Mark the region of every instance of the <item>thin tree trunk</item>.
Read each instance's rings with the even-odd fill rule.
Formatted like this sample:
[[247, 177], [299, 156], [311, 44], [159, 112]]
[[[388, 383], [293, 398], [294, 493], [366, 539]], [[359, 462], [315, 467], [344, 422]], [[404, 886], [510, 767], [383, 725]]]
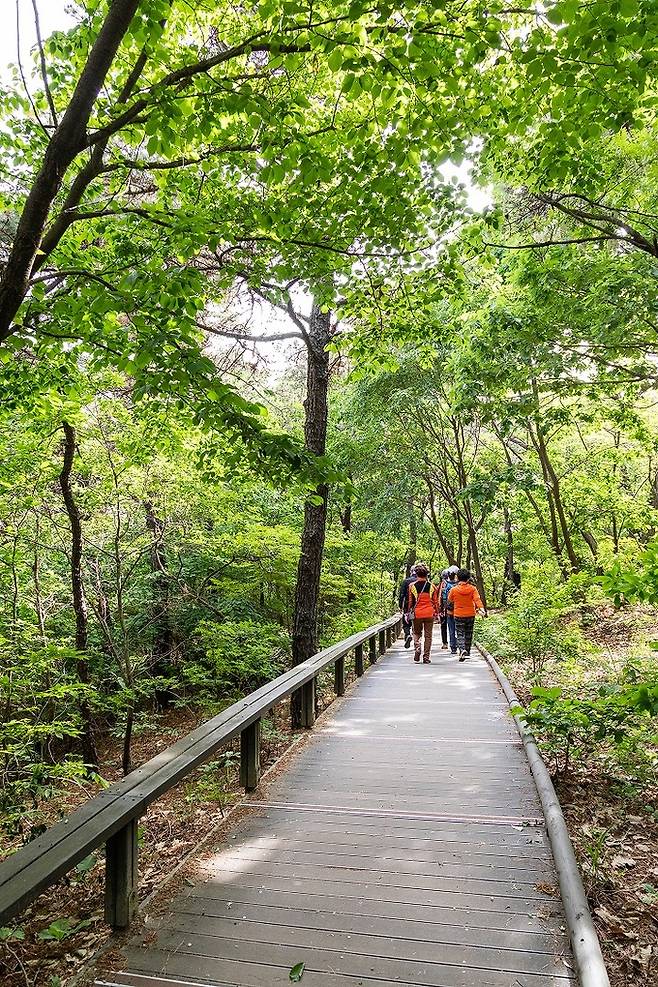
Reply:
[[436, 514], [435, 492], [433, 484], [429, 476], [426, 473], [425, 478], [428, 489], [429, 496], [428, 500], [430, 515], [430, 520], [442, 549], [449, 564], [454, 560], [455, 554], [454, 544], [448, 542], [443, 533]]
[[503, 506], [504, 525], [507, 547], [501, 595], [501, 602], [504, 606], [507, 602], [507, 598], [508, 590], [514, 586], [514, 574], [515, 568], [513, 531], [510, 513], [508, 507]]
[[35, 535], [33, 551], [32, 571], [35, 599], [35, 611], [37, 618], [40, 636], [43, 645], [46, 646], [47, 640], [45, 621], [45, 615], [41, 585], [41, 569], [39, 549], [40, 531], [40, 518], [37, 512], [35, 520]]
[[[315, 490], [316, 504], [307, 499], [304, 510], [304, 519], [294, 601], [292, 643], [292, 665], [297, 666], [318, 651], [318, 604], [322, 563], [326, 530], [328, 499], [328, 485], [322, 485]], [[328, 418], [328, 397], [330, 373], [327, 346], [332, 336], [330, 313], [321, 312], [319, 307], [314, 301], [307, 336], [307, 391], [304, 403], [305, 415], [305, 446], [314, 455], [325, 455]], [[301, 726], [301, 695], [298, 691], [291, 699], [291, 715], [294, 728]]]
[[409, 543], [406, 564], [406, 576], [409, 577], [411, 569], [417, 558], [417, 520], [414, 503], [411, 498], [408, 505], [409, 513]]
[[[144, 505], [146, 516], [146, 525], [151, 537], [151, 567], [154, 577], [155, 591], [154, 606], [153, 675], [166, 679], [171, 676], [174, 647], [174, 638], [169, 613], [170, 589], [164, 541], [164, 526], [161, 519], [157, 517], [153, 501], [147, 500]], [[155, 694], [156, 703], [160, 711], [168, 708], [175, 697], [173, 690], [165, 687], [156, 689]]]
[[[88, 642], [88, 613], [82, 573], [83, 537], [80, 511], [74, 496], [71, 481], [73, 464], [77, 443], [76, 430], [69, 422], [63, 422], [62, 427], [65, 437], [63, 464], [59, 478], [60, 486], [69, 521], [71, 533], [71, 585], [76, 628], [75, 637], [75, 647], [78, 654], [77, 665], [78, 681], [87, 686], [90, 682], [89, 666], [86, 653]], [[97, 765], [97, 758], [91, 713], [87, 699], [83, 698], [80, 703], [80, 710], [82, 721], [82, 754], [86, 764]]]
[[[552, 525], [555, 526], [555, 514], [559, 521], [564, 546], [572, 571], [577, 572], [581, 569], [581, 564], [573, 545], [561, 497], [560, 485], [549, 455], [542, 427], [537, 417], [535, 421], [536, 433], [534, 437], [530, 433], [537, 451], [547, 487], [547, 492], [552, 495]], [[537, 383], [533, 379], [532, 384], [534, 398], [538, 414], [539, 404], [539, 393]], [[549, 508], [551, 506], [549, 497]]]

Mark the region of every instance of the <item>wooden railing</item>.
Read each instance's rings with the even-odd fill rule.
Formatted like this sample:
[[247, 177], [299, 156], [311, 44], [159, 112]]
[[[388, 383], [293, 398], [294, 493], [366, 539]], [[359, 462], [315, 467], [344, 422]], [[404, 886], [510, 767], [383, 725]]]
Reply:
[[356, 676], [364, 675], [364, 648], [372, 664], [385, 652], [400, 629], [400, 619], [397, 615], [324, 650], [229, 707], [89, 801], [36, 839], [18, 850], [0, 865], [0, 925], [17, 914], [45, 890], [98, 847], [106, 846], [105, 920], [115, 928], [125, 928], [130, 924], [137, 907], [138, 861], [137, 823], [150, 804], [205, 762], [222, 746], [239, 734], [241, 739], [240, 781], [247, 791], [255, 789], [260, 781], [260, 718], [282, 700], [300, 689], [302, 694], [302, 726], [312, 728], [316, 713], [316, 683], [318, 675], [330, 665], [334, 664], [334, 689], [337, 695], [344, 694], [346, 678], [345, 658], [353, 651]]

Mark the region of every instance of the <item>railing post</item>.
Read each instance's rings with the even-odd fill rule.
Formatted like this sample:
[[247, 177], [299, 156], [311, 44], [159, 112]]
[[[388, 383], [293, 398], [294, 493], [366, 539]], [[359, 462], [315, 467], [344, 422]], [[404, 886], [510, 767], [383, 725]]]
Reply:
[[131, 820], [107, 841], [106, 846], [105, 896], [104, 911], [105, 921], [116, 929], [121, 929], [129, 926], [137, 910], [138, 858], [138, 819]]
[[369, 660], [371, 664], [375, 663], [378, 657], [377, 652], [376, 638], [374, 636], [369, 639]]
[[357, 677], [363, 676], [364, 672], [363, 647], [362, 643], [355, 647], [354, 655], [355, 653], [355, 673]]
[[261, 721], [259, 717], [256, 721], [242, 731], [240, 737], [241, 741], [240, 754], [240, 783], [248, 793], [257, 788], [260, 781], [261, 770], [260, 759]]
[[315, 721], [316, 689], [316, 679], [314, 677], [302, 686], [302, 727], [311, 729]]
[[385, 637], [387, 651], [391, 647], [392, 641], [392, 631], [391, 627], [387, 627], [386, 630], [386, 639]]
[[341, 656], [335, 663], [334, 684], [334, 690], [337, 696], [341, 696], [344, 695], [345, 689], [345, 657]]
[[386, 651], [385, 630], [383, 629], [379, 631], [379, 655], [383, 655]]

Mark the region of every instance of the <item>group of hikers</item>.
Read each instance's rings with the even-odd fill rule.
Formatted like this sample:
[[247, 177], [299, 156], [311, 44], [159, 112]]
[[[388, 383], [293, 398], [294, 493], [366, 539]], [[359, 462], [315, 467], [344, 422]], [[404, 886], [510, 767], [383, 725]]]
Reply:
[[428, 564], [418, 561], [411, 569], [409, 575], [401, 584], [398, 602], [401, 610], [406, 649], [414, 638], [414, 662], [420, 662], [422, 653], [423, 663], [431, 663], [431, 652], [434, 622], [440, 622], [443, 649], [450, 649], [451, 655], [459, 655], [460, 663], [470, 658], [476, 613], [486, 617], [486, 611], [469, 570], [453, 565], [442, 571], [438, 586], [431, 581]]

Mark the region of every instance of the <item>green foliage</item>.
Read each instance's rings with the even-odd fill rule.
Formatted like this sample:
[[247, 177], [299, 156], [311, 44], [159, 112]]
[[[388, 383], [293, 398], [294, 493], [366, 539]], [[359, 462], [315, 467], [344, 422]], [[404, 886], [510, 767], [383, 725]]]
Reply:
[[617, 560], [601, 578], [601, 582], [604, 589], [615, 601], [616, 606], [620, 606], [623, 600], [634, 602], [638, 601], [647, 602], [653, 605], [658, 605], [658, 539], [654, 539], [646, 547], [634, 560], [632, 566]]
[[541, 681], [548, 663], [563, 661], [585, 651], [587, 646], [576, 620], [582, 600], [582, 578], [573, 577], [564, 583], [554, 566], [528, 568], [524, 575], [523, 591], [513, 596], [503, 617], [493, 619], [481, 628], [483, 643], [504, 658], [512, 658], [527, 664], [530, 678], [535, 682]]
[[76, 922], [66, 918], [61, 918], [52, 922], [47, 928], [42, 930], [37, 933], [37, 939], [44, 941], [62, 941], [69, 938], [78, 932], [93, 925], [93, 920], [89, 919]]
[[515, 707], [512, 711], [521, 717], [538, 736], [542, 745], [554, 760], [556, 770], [567, 772], [572, 759], [590, 752], [593, 747], [604, 745], [619, 755], [627, 768], [633, 766], [636, 772], [641, 769], [654, 729], [651, 719], [658, 716], [658, 678], [654, 677], [645, 681], [600, 686], [588, 696], [565, 694], [561, 688], [532, 688], [532, 699], [527, 708]]
[[[247, 621], [230, 621], [224, 624], [205, 621], [197, 627], [197, 634], [205, 655], [197, 667], [199, 672], [193, 684], [217, 695], [237, 696], [251, 692], [283, 672], [286, 666], [289, 652], [289, 642], [286, 634], [278, 625], [264, 621], [251, 620]], [[193, 667], [186, 674], [190, 675], [194, 673]]]

